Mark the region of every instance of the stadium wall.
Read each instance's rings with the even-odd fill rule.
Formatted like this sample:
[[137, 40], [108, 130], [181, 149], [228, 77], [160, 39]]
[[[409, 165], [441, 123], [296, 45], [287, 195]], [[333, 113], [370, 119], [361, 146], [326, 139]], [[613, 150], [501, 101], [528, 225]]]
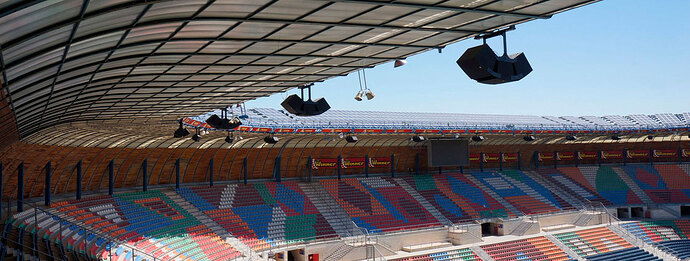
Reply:
[[[105, 191], [108, 187], [108, 164], [113, 159], [114, 167], [114, 187], [119, 188], [137, 187], [143, 185], [143, 174], [142, 163], [146, 158], [149, 186], [175, 184], [175, 161], [180, 158], [181, 183], [199, 183], [208, 182], [210, 159], [214, 161], [213, 169], [214, 181], [239, 181], [243, 179], [243, 159], [248, 158], [248, 179], [272, 179], [276, 156], [281, 155], [281, 178], [306, 178], [309, 172], [307, 165], [308, 157], [318, 158], [357, 157], [388, 157], [395, 153], [395, 171], [399, 173], [413, 171], [415, 167], [415, 158], [419, 155], [420, 168], [422, 172], [438, 170], [427, 168], [426, 146], [418, 144], [407, 146], [382, 146], [377, 142], [372, 142], [366, 146], [354, 146], [347, 144], [337, 147], [297, 147], [289, 148], [280, 146], [259, 148], [128, 148], [106, 147], [80, 147], [45, 145], [17, 142], [9, 146], [0, 156], [0, 160], [4, 165], [3, 183], [4, 199], [15, 198], [17, 186], [17, 169], [20, 163], [24, 163], [25, 171], [25, 197], [35, 197], [42, 196], [44, 188], [45, 166], [50, 160], [53, 169], [51, 190], [53, 194], [71, 193], [76, 190], [76, 165], [82, 160], [83, 179], [82, 186], [84, 191]], [[689, 142], [678, 142], [657, 141], [641, 143], [554, 144], [494, 145], [475, 145], [470, 147], [470, 153], [504, 153], [521, 152], [520, 164], [522, 168], [533, 168], [535, 161], [532, 155], [536, 152], [575, 151], [677, 149], [690, 148]], [[506, 163], [473, 161], [468, 168], [477, 169], [481, 167], [488, 168], [517, 168], [517, 162]], [[538, 164], [550, 166], [554, 165], [597, 164], [599, 160], [564, 160], [560, 161], [544, 160]], [[337, 175], [335, 169], [310, 170], [312, 177]], [[364, 168], [342, 169], [342, 175], [364, 174]], [[390, 173], [390, 168], [369, 168], [369, 173]], [[688, 158], [654, 158], [654, 161], [687, 161]], [[622, 163], [623, 159], [603, 159], [600, 163]], [[627, 158], [626, 162], [649, 162], [648, 158], [632, 160]], [[445, 170], [457, 170], [457, 168], [445, 168]]]

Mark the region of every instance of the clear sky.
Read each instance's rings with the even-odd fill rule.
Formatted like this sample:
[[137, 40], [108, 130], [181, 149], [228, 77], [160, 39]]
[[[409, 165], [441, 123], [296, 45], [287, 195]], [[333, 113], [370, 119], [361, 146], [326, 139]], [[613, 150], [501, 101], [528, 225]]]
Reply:
[[[446, 47], [441, 54], [431, 51], [408, 58], [408, 65], [394, 69], [391, 62], [367, 70], [368, 86], [378, 95], [372, 100], [356, 101], [352, 98], [359, 89], [356, 72], [346, 77], [339, 77], [314, 85], [313, 97], [325, 97], [333, 109], [399, 111], [546, 115], [561, 116], [650, 114], [666, 112], [690, 112], [690, 0], [606, 0], [557, 15], [550, 19], [532, 21], [517, 26], [517, 30], [508, 33], [508, 53], [525, 52], [534, 70], [530, 75], [518, 82], [499, 85], [482, 85], [468, 78], [454, 62], [466, 49], [481, 44], [479, 40], [466, 40]], [[265, 107], [280, 108], [280, 103], [287, 94], [298, 93], [293, 90], [246, 103], [250, 107]], [[502, 51], [499, 37], [488, 42], [497, 53]]]

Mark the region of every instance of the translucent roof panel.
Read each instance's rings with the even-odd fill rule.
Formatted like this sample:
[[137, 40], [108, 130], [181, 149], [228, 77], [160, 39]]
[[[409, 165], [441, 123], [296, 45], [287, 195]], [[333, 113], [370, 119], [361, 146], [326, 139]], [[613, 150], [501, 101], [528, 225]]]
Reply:
[[[20, 135], [24, 136], [60, 122], [133, 117], [180, 117], [206, 110], [223, 107], [297, 87], [442, 47], [482, 33], [537, 19], [547, 19], [555, 14], [598, 1], [594, 0], [493, 1], [345, 0], [318, 1], [314, 0], [244, 0], [222, 1], [186, 0], [144, 1], [112, 0], [55, 0], [0, 4], [0, 60], [4, 69], [2, 85], [10, 94], [11, 106], [18, 120]], [[544, 118], [535, 120], [552, 123]]]

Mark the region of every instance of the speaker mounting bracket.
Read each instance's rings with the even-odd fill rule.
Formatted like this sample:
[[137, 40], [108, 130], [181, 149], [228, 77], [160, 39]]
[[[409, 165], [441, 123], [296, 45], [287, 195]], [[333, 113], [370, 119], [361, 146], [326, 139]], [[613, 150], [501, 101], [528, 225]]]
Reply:
[[473, 38], [477, 40], [482, 38], [484, 44], [486, 45], [486, 40], [493, 37], [502, 36], [503, 38], [503, 56], [506, 57], [508, 56], [507, 51], [507, 47], [506, 32], [511, 31], [516, 29], [514, 25], [512, 25], [507, 28], [502, 29], [487, 33], [481, 34], [478, 35]]

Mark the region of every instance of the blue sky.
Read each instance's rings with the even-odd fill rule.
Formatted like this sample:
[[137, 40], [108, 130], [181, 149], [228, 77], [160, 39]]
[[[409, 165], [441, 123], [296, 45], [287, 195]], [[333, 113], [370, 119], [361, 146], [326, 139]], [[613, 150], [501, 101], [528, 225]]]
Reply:
[[[356, 73], [315, 84], [313, 97], [326, 97], [333, 109], [399, 111], [511, 114], [552, 115], [558, 116], [571, 115], [650, 114], [666, 112], [678, 113], [690, 111], [690, 18], [687, 12], [690, 8], [690, 0], [606, 0], [597, 3], [556, 15], [552, 19], [532, 21], [521, 25], [508, 34], [508, 53], [524, 52], [535, 70], [522, 81], [500, 85], [482, 85], [468, 78], [454, 62], [467, 48], [480, 44], [479, 40], [466, 40], [446, 47], [441, 54], [431, 51], [408, 58], [408, 65], [394, 69], [391, 62], [367, 70], [368, 85], [377, 95], [375, 99], [358, 102], [352, 98], [359, 88]], [[250, 107], [268, 107], [277, 108], [286, 95], [298, 92], [294, 90], [246, 103]], [[499, 37], [488, 42], [496, 52], [502, 50]]]

